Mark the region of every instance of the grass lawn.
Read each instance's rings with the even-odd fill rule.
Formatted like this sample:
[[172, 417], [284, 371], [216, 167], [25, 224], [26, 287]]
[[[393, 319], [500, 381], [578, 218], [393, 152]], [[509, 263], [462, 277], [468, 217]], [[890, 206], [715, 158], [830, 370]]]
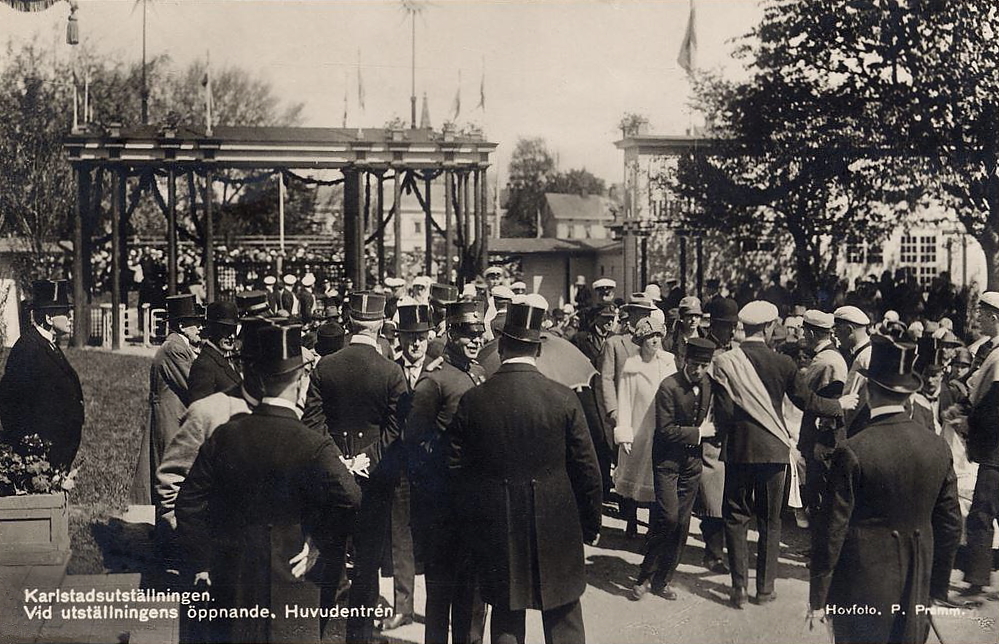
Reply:
[[[73, 553], [68, 569], [69, 574], [93, 574], [106, 572], [105, 558], [94, 536], [105, 530], [109, 519], [125, 510], [139, 445], [148, 417], [148, 371], [152, 359], [143, 356], [119, 355], [94, 350], [66, 349], [67, 358], [77, 371], [81, 379], [85, 400], [85, 420], [81, 446], [73, 466], [79, 468], [75, 488], [68, 494], [71, 505], [70, 525]], [[4, 353], [0, 365], [7, 360]]]

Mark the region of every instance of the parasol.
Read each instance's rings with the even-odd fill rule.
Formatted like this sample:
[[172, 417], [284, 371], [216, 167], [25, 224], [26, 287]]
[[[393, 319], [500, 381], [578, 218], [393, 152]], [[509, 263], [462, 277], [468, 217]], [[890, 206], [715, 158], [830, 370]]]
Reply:
[[[569, 340], [542, 331], [542, 350], [537, 362], [538, 371], [552, 380], [571, 388], [576, 389], [589, 386], [591, 378], [597, 373], [589, 359], [574, 345]], [[490, 342], [481, 351], [478, 360], [489, 377], [500, 367], [500, 359], [498, 353], [498, 342]]]

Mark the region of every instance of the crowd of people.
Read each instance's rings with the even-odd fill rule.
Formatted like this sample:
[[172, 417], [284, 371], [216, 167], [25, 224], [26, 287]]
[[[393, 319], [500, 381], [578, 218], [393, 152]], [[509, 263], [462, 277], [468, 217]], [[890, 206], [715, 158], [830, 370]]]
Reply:
[[[181, 617], [181, 641], [319, 641], [335, 606], [345, 606], [347, 642], [367, 642], [414, 620], [414, 575], [426, 575], [425, 642], [482, 642], [488, 609], [493, 642], [523, 642], [525, 610], [541, 610], [546, 642], [585, 642], [580, 598], [586, 586], [583, 543], [598, 545], [605, 511], [624, 519], [626, 538], [640, 538], [639, 508], [649, 507], [642, 564], [629, 592], [632, 600], [679, 597], [675, 578], [695, 515], [703, 536], [702, 566], [730, 577], [729, 606], [776, 602], [783, 513], [789, 512], [810, 535], [810, 620], [828, 619], [839, 642], [926, 641], [929, 615], [916, 606], [964, 606], [989, 600], [999, 475], [999, 293], [982, 293], [971, 330], [958, 323], [962, 297], [942, 277], [917, 297], [908, 279], [885, 281], [822, 300], [802, 298], [776, 274], [766, 288], [753, 279], [728, 290], [711, 279], [704, 299], [683, 293], [673, 281], [619, 297], [615, 280], [577, 281], [572, 304], [555, 307], [497, 265], [461, 289], [425, 277], [389, 278], [371, 290], [342, 292], [310, 275], [267, 276], [265, 286], [201, 308], [192, 293], [165, 298], [170, 332], [150, 366], [150, 416], [132, 486], [132, 502], [155, 505], [157, 542], [164, 569], [182, 582], [209, 589], [224, 618], [206, 625]], [[28, 345], [56, 353], [67, 305], [65, 282], [39, 283]], [[31, 371], [12, 375], [10, 366], [0, 385], [0, 416], [8, 442], [36, 409], [25, 402]], [[43, 439], [74, 445], [59, 463], [72, 465], [82, 419], [82, 400], [71, 430], [54, 429]], [[393, 613], [377, 621], [379, 571], [394, 577]], [[755, 592], [749, 596], [749, 525], [757, 528]], [[878, 612], [824, 615], [829, 606], [872, 605]], [[958, 596], [949, 593], [956, 558], [966, 581]], [[320, 613], [283, 614], [284, 604], [317, 607]], [[277, 621], [246, 613], [251, 606], [271, 606]]]

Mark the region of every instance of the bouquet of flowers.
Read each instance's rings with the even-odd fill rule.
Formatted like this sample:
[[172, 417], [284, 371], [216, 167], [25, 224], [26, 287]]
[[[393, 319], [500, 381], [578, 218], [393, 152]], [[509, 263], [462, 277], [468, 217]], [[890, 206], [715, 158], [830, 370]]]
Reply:
[[47, 459], [51, 442], [42, 440], [37, 434], [24, 437], [16, 449], [10, 445], [0, 444], [0, 496], [7, 496], [31, 494], [42, 494], [73, 489], [78, 469], [67, 472], [55, 469]]

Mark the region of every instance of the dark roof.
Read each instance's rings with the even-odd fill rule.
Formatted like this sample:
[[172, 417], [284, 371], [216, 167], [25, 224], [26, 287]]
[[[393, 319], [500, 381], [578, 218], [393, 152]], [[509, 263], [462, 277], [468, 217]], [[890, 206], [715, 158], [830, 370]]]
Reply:
[[598, 221], [606, 221], [614, 219], [615, 203], [606, 197], [596, 195], [589, 195], [585, 197], [579, 194], [551, 193], [545, 193], [545, 199], [552, 215], [556, 219], [580, 219]]
[[490, 239], [488, 243], [490, 254], [524, 254], [547, 253], [592, 253], [610, 250], [621, 245], [620, 241], [604, 239], [570, 239], [544, 238], [510, 238]]

